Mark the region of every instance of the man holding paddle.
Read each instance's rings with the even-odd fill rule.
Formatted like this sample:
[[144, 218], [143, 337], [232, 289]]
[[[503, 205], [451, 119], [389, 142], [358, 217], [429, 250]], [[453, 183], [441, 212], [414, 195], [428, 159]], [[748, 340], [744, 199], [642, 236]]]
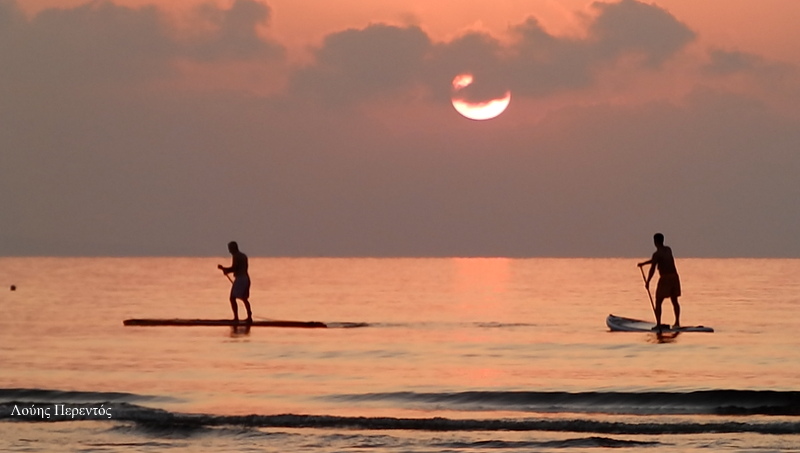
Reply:
[[[654, 236], [654, 242], [656, 249], [650, 260], [638, 264], [640, 271], [643, 266], [650, 264], [651, 266], [647, 277], [645, 280], [645, 286], [649, 293], [649, 285], [657, 266], [659, 273], [659, 278], [656, 291], [656, 297], [654, 309], [656, 320], [656, 329], [660, 328], [661, 324], [662, 305], [664, 298], [670, 298], [673, 306], [675, 317], [675, 323], [674, 328], [680, 328], [680, 306], [678, 302], [678, 297], [681, 296], [681, 289], [679, 276], [674, 262], [674, 258], [670, 247], [664, 245], [664, 235], [657, 232]], [[642, 274], [644, 278], [644, 270]]]
[[241, 299], [245, 306], [247, 313], [247, 323], [252, 323], [252, 313], [249, 301], [250, 280], [248, 272], [248, 259], [246, 255], [239, 250], [237, 242], [233, 241], [228, 243], [228, 249], [232, 256], [232, 263], [230, 267], [225, 267], [218, 264], [218, 269], [222, 270], [230, 281], [228, 274], [233, 273], [234, 277], [231, 288], [230, 295], [230, 302], [234, 317], [234, 321], [238, 323], [238, 310], [237, 299]]

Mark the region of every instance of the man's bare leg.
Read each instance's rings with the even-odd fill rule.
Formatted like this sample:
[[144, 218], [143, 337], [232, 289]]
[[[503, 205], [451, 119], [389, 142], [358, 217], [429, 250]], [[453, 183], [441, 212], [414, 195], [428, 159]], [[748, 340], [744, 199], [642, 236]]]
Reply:
[[252, 323], [252, 313], [250, 304], [248, 299], [242, 299], [246, 309], [247, 313], [247, 320], [245, 320], [249, 323]]
[[656, 329], [660, 329], [661, 324], [662, 310], [663, 298], [657, 298], [655, 303], [655, 307], [656, 325]]
[[678, 297], [671, 297], [671, 301], [672, 303], [675, 316], [675, 323], [674, 327], [680, 327], [680, 306], [678, 302]]
[[238, 316], [238, 307], [236, 299], [237, 298], [231, 297], [230, 302], [234, 317], [233, 321], [237, 322], [239, 321]]

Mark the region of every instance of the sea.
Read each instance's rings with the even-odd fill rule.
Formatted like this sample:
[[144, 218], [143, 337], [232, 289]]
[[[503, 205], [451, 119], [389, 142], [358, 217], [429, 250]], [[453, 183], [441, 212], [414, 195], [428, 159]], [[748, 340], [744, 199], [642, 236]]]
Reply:
[[[320, 321], [328, 328], [197, 326], [125, 326], [122, 321], [133, 318], [223, 319], [232, 317], [228, 297], [230, 282], [216, 267], [230, 262], [230, 256], [212, 257], [60, 258], [0, 257], [0, 451], [9, 452], [456, 452], [473, 453], [562, 452], [800, 452], [800, 259], [677, 259], [683, 286], [681, 324], [712, 326], [715, 331], [662, 335], [652, 332], [610, 332], [605, 323], [608, 314], [653, 320], [652, 307], [635, 258], [250, 258], [254, 319]], [[672, 305], [665, 303], [664, 322], [673, 322]]]

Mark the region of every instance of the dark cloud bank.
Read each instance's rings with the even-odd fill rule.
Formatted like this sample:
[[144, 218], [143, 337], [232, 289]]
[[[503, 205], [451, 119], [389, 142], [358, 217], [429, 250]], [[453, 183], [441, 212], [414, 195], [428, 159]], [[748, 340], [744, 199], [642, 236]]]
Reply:
[[[177, 61], [201, 66], [246, 63], [288, 67], [286, 48], [267, 34], [273, 11], [263, 2], [238, 0], [228, 9], [207, 6], [194, 10], [195, 33], [176, 26], [155, 7], [132, 9], [98, 1], [70, 9], [51, 9], [27, 19], [13, 0], [0, 0], [0, 255], [222, 255], [227, 241], [236, 238], [251, 255], [330, 256], [641, 256], [649, 253], [651, 233], [660, 230], [681, 256], [800, 256], [798, 186], [800, 130], [795, 112], [778, 111], [759, 98], [717, 87], [712, 81], [758, 74], [753, 83], [772, 83], [778, 78], [797, 95], [795, 68], [730, 50], [713, 50], [698, 72], [706, 78], [679, 102], [653, 100], [631, 104], [579, 103], [551, 110], [535, 122], [524, 108], [560, 95], [589, 92], [598, 85], [600, 75], [622, 63], [643, 74], [664, 72], [695, 41], [696, 33], [663, 8], [631, 0], [595, 4], [583, 37], [552, 36], [533, 18], [523, 18], [509, 30], [510, 42], [477, 32], [439, 43], [419, 27], [376, 24], [330, 34], [314, 51], [312, 63], [290, 70], [283, 92], [262, 97], [243, 90], [166, 89], [160, 82], [177, 77]], [[470, 70], [478, 80], [471, 95], [479, 99], [511, 88], [515, 98], [508, 112], [493, 121], [475, 123], [458, 116], [448, 104], [452, 76]]]

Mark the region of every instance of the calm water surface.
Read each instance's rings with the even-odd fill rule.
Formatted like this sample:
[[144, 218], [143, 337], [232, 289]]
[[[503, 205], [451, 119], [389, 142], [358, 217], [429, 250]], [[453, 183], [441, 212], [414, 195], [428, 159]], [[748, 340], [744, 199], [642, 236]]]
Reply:
[[[714, 326], [715, 334], [688, 333], [665, 339], [648, 333], [610, 333], [603, 322], [608, 313], [651, 320], [653, 314], [634, 259], [250, 259], [254, 318], [326, 322], [329, 329], [197, 327], [123, 327], [126, 318], [229, 318], [228, 281], [215, 267], [230, 258], [0, 258], [0, 450], [7, 451], [467, 451], [594, 451], [598, 448], [677, 451], [800, 451], [800, 340], [796, 333], [800, 310], [800, 260], [678, 259], [684, 292], [682, 323]], [[36, 411], [56, 405], [111, 409], [111, 419], [91, 416], [86, 420], [37, 418]], [[663, 319], [672, 322], [672, 311], [667, 303]]]

